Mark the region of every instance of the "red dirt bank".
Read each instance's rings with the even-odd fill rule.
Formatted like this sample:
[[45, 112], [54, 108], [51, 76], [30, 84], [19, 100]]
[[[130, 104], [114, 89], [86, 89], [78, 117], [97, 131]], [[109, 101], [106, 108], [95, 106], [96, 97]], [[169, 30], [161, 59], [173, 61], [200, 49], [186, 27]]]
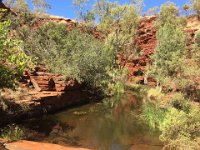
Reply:
[[81, 148], [69, 147], [61, 146], [56, 144], [42, 143], [27, 141], [16, 141], [18, 142], [9, 143], [4, 146], [9, 150], [90, 150], [88, 149]]

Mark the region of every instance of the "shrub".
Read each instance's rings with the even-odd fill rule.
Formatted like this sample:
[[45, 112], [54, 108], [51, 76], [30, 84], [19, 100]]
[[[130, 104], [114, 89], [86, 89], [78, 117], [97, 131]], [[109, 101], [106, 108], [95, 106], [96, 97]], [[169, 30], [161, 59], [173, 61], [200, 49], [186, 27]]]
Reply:
[[159, 127], [162, 132], [161, 136], [160, 134], [160, 139], [165, 142], [167, 142], [167, 144], [165, 147], [165, 148], [181, 150], [185, 149], [190, 150], [196, 150], [200, 148], [200, 145], [198, 145], [197, 140], [197, 139], [200, 134], [200, 125], [199, 118], [195, 117], [200, 115], [199, 112], [198, 113], [195, 109], [196, 114], [194, 114], [194, 110], [187, 114], [187, 113], [181, 110], [181, 111], [178, 110], [174, 108], [170, 108], [166, 114], [163, 121], [160, 125]]
[[65, 25], [62, 25], [54, 23], [49, 23], [44, 25], [35, 31], [30, 35], [29, 33], [31, 32], [29, 28], [24, 28], [20, 38], [25, 41], [24, 45], [24, 49], [26, 49], [28, 55], [32, 56], [37, 58], [37, 62], [45, 64], [51, 71], [56, 73], [60, 73], [70, 78], [74, 78], [80, 82], [84, 82], [89, 85], [93, 85], [95, 86], [99, 84], [99, 81], [106, 77], [106, 69], [108, 65], [108, 61], [107, 54], [104, 49], [103, 43], [99, 40], [95, 38], [91, 35], [85, 33], [81, 33], [77, 28], [72, 31], [68, 31]]
[[22, 139], [24, 135], [24, 133], [23, 129], [22, 129], [18, 126], [14, 124], [10, 125], [8, 125], [8, 126], [2, 129], [1, 129], [0, 133], [0, 137], [6, 140], [7, 141], [13, 141]]
[[7, 86], [5, 87], [11, 86], [13, 87], [14, 82], [17, 77], [19, 77], [23, 74], [25, 67], [29, 65], [30, 63], [30, 59], [21, 48], [20, 45], [21, 41], [20, 41], [16, 39], [12, 39], [9, 35], [9, 28], [11, 23], [8, 19], [8, 21], [1, 21], [0, 24], [0, 81], [1, 79], [0, 87]]
[[186, 25], [186, 18], [180, 15], [179, 9], [177, 8], [175, 4], [171, 2], [167, 2], [167, 3], [162, 5], [160, 9], [159, 16], [158, 20], [156, 22], [156, 26], [159, 28], [163, 26], [167, 23], [172, 24], [176, 26], [182, 26]]
[[108, 75], [107, 79], [103, 81], [105, 86], [104, 89], [105, 89], [105, 93], [107, 93], [109, 95], [121, 95], [125, 93], [125, 83], [127, 79], [128, 71], [125, 69], [114, 69], [112, 70], [108, 70]]
[[167, 78], [176, 78], [182, 70], [181, 69], [183, 62], [183, 58], [185, 51], [185, 37], [182, 30], [178, 27], [177, 27], [172, 24], [168, 22], [166, 22], [163, 26], [159, 28], [157, 35], [158, 43], [156, 49], [156, 51], [153, 58], [154, 58], [154, 62], [153, 71], [156, 78], [158, 82], [165, 83]]
[[142, 110], [141, 118], [148, 124], [150, 128], [154, 130], [155, 129], [157, 129], [159, 125], [160, 125], [163, 120], [165, 116], [165, 110], [155, 106], [155, 105], [151, 103], [147, 103], [143, 105]]
[[161, 11], [160, 9], [159, 17], [156, 23], [158, 28], [157, 37], [158, 41], [155, 53], [153, 56], [153, 64], [151, 72], [157, 80], [157, 85], [165, 86], [166, 91], [172, 90], [174, 91], [179, 90], [189, 96], [193, 96], [196, 94], [192, 94], [197, 90], [198, 85], [197, 80], [198, 75], [199, 77], [200, 70], [199, 72], [198, 62], [195, 60], [198, 55], [191, 57], [187, 54], [185, 42], [186, 40], [183, 30], [183, 26], [182, 19], [179, 15], [178, 8], [172, 3], [168, 3], [161, 6]]

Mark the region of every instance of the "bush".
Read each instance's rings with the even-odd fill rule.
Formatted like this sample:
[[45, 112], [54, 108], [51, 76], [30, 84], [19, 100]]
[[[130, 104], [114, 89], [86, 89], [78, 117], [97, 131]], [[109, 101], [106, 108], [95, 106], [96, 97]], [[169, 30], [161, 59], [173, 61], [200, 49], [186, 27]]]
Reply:
[[5, 139], [5, 140], [10, 142], [11, 141], [19, 140], [23, 138], [24, 134], [24, 130], [22, 129], [18, 126], [14, 124], [10, 125], [8, 125], [8, 126], [2, 129], [1, 129], [0, 133], [0, 137], [4, 139]]
[[178, 26], [182, 26], [186, 25], [186, 18], [182, 16], [180, 16], [180, 13], [178, 8], [175, 4], [171, 2], [167, 2], [167, 3], [162, 5], [160, 9], [159, 16], [158, 20], [156, 22], [156, 26], [159, 28], [163, 26], [167, 23], [174, 24], [172, 25]]
[[159, 127], [162, 133], [160, 136], [160, 139], [165, 142], [167, 142], [167, 144], [165, 147], [165, 148], [181, 150], [196, 150], [200, 148], [200, 145], [198, 145], [197, 140], [197, 139], [200, 135], [200, 120], [196, 117], [200, 115], [198, 111], [196, 109], [194, 114], [194, 110], [191, 110], [191, 112], [187, 114], [187, 113], [181, 110], [181, 111], [178, 110], [174, 108], [170, 108], [166, 114], [163, 121], [160, 125]]
[[35, 31], [32, 31], [28, 28], [24, 28], [20, 38], [25, 41], [24, 45], [24, 49], [26, 49], [28, 55], [32, 56], [37, 58], [37, 62], [40, 63], [45, 64], [51, 71], [56, 73], [60, 73], [70, 78], [74, 78], [80, 82], [84, 82], [90, 85], [94, 85], [94, 86], [98, 85], [100, 81], [106, 76], [106, 70], [108, 63], [107, 53], [105, 52], [103, 44], [101, 41], [88, 34], [82, 33], [77, 29], [75, 29], [72, 31], [68, 31], [65, 25], [58, 24], [54, 23], [49, 23], [44, 25]]
[[128, 71], [125, 69], [114, 69], [112, 70], [108, 70], [108, 76], [106, 80], [102, 81], [103, 83], [104, 86], [105, 84], [104, 90], [105, 88], [105, 93], [107, 93], [109, 95], [121, 95], [125, 93], [125, 84], [127, 80]]
[[166, 79], [169, 78], [176, 78], [181, 71], [182, 71], [181, 68], [183, 63], [183, 59], [185, 51], [185, 37], [182, 30], [178, 27], [177, 27], [172, 24], [168, 22], [167, 22], [163, 25], [164, 26], [159, 28], [157, 35], [158, 42], [154, 56], [154, 60], [153, 73], [156, 78], [158, 82], [165, 83], [167, 83]]
[[6, 86], [7, 87], [13, 87], [14, 81], [22, 75], [26, 66], [28, 66], [30, 63], [30, 59], [21, 48], [20, 45], [21, 41], [20, 41], [16, 39], [12, 39], [9, 35], [9, 28], [11, 23], [8, 19], [8, 21], [1, 21], [0, 24], [0, 87]]
[[148, 124], [150, 128], [154, 130], [155, 129], [157, 129], [163, 120], [165, 116], [165, 110], [155, 106], [155, 105], [151, 103], [147, 103], [143, 105], [142, 110], [141, 118]]
[[200, 148], [200, 144], [198, 142], [200, 135], [200, 116], [199, 107], [194, 104], [188, 100], [184, 98], [184, 96], [180, 93], [175, 93], [170, 100], [166, 102], [163, 108], [162, 104], [163, 102], [161, 101], [157, 103], [148, 102], [144, 104], [142, 108], [142, 112], [141, 116], [144, 121], [152, 128], [150, 129], [158, 129], [161, 131], [160, 140], [164, 142], [165, 142], [164, 150], [165, 149], [187, 150], [196, 150]]
[[14, 72], [11, 68], [1, 65], [0, 66], [0, 87], [7, 87], [14, 88], [15, 76]]

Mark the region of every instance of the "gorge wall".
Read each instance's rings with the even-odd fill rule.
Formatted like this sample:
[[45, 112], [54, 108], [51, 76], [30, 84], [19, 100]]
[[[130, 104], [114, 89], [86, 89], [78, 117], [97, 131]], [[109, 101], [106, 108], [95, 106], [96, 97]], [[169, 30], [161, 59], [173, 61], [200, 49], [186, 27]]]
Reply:
[[[155, 16], [146, 16], [148, 17], [143, 17], [140, 21], [139, 27], [137, 33], [136, 43], [141, 51], [142, 52], [140, 57], [130, 60], [128, 64], [127, 62], [127, 67], [129, 71], [129, 76], [130, 80], [135, 80], [141, 83], [144, 83], [144, 76], [143, 72], [148, 68], [148, 64], [151, 63], [151, 55], [155, 52], [156, 44], [157, 44], [156, 33], [155, 22], [157, 17]], [[197, 16], [191, 16], [187, 18], [187, 23], [185, 27], [184, 31], [186, 34], [186, 45], [188, 50], [190, 50], [192, 47], [195, 41], [194, 36], [195, 38], [195, 33], [199, 28], [200, 30], [200, 21]], [[155, 81], [153, 79], [149, 78], [147, 83], [151, 85], [155, 83]]]
[[[32, 71], [26, 71], [21, 81], [20, 86], [22, 90], [21, 94], [12, 93], [5, 91], [4, 92], [0, 91], [3, 96], [10, 101], [9, 107], [12, 108], [13, 107], [14, 112], [10, 114], [6, 114], [1, 120], [2, 120], [0, 124], [6, 123], [12, 120], [19, 120], [19, 118], [26, 118], [40, 114], [54, 111], [70, 106], [78, 104], [82, 104], [88, 102], [92, 96], [83, 86], [79, 84], [74, 80], [69, 79], [65, 80], [65, 79], [62, 75], [49, 73], [49, 71], [43, 66], [38, 66]], [[133, 56], [125, 65], [129, 72], [129, 81], [134, 82], [145, 83], [144, 72], [148, 67], [151, 62], [151, 55], [155, 52], [156, 44], [157, 44], [155, 23], [156, 19], [156, 16], [147, 16], [142, 18], [141, 18], [137, 33], [137, 35], [135, 43], [142, 53], [138, 57]], [[192, 16], [187, 18], [187, 24], [185, 28], [185, 32], [187, 35], [187, 46], [190, 50], [194, 41], [195, 32], [200, 28], [200, 22], [196, 16]], [[77, 21], [61, 17], [48, 15], [45, 17], [39, 17], [37, 21], [35, 22], [34, 27], [38, 27], [42, 25], [49, 22], [54, 22], [66, 25], [67, 28], [72, 28], [77, 25]], [[101, 34], [94, 29], [93, 34], [96, 38], [100, 38]], [[155, 80], [148, 78], [148, 85], [155, 85]], [[24, 104], [28, 107], [28, 111], [21, 111], [21, 108]], [[4, 5], [0, 6], [1, 8], [5, 7]], [[15, 108], [19, 108], [20, 112]]]
[[[157, 44], [156, 33], [155, 22], [157, 17], [155, 16], [147, 16], [141, 18], [138, 29], [135, 43], [140, 51], [140, 55], [136, 57], [134, 56], [127, 62], [126, 63], [125, 67], [128, 69], [129, 73], [129, 81], [131, 82], [135, 82], [144, 83], [144, 72], [148, 67], [148, 66], [151, 62], [151, 55], [155, 52], [156, 44]], [[32, 83], [34, 82], [38, 90], [45, 91], [65, 91], [66, 89], [70, 89], [77, 88], [78, 86], [76, 82], [72, 81], [64, 81], [63, 77], [61, 75], [51, 74], [46, 71], [42, 70], [42, 68], [38, 68], [36, 67], [35, 73], [33, 73], [29, 74], [29, 78]], [[200, 21], [197, 16], [191, 16], [187, 18], [187, 23], [184, 30], [187, 38], [186, 43], [188, 49], [191, 49], [193, 44], [194, 44], [194, 39], [195, 33], [199, 28], [200, 30]], [[51, 21], [57, 23], [66, 25], [67, 28], [72, 28], [78, 24], [79, 23], [74, 20], [68, 19], [60, 17], [54, 16], [49, 16], [47, 17], [38, 19], [38, 20], [35, 25], [35, 26], [39, 26], [46, 23]], [[101, 34], [94, 29], [93, 34], [96, 38], [100, 38]], [[148, 78], [148, 84], [153, 85], [155, 84], [155, 80]], [[52, 89], [52, 84], [56, 84], [53, 87]]]

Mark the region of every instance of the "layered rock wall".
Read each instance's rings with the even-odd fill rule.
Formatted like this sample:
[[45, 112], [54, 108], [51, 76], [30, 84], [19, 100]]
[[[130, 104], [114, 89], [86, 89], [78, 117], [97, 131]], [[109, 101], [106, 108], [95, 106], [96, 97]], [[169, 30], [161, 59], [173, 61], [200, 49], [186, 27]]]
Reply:
[[[129, 71], [129, 77], [130, 81], [136, 81], [140, 83], [144, 83], [144, 71], [149, 68], [148, 67], [148, 66], [151, 62], [151, 55], [154, 54], [157, 43], [156, 34], [156, 30], [155, 26], [156, 16], [152, 16], [148, 17], [143, 17], [140, 22], [139, 27], [137, 32], [136, 43], [141, 52], [141, 55], [129, 61], [126, 65]], [[187, 24], [184, 30], [184, 31], [186, 35], [186, 45], [188, 50], [190, 51], [193, 47], [193, 45], [195, 41], [194, 36], [195, 38], [195, 33], [199, 28], [200, 30], [200, 21], [197, 16], [191, 16], [187, 18]], [[149, 84], [154, 84], [155, 80], [148, 78]]]

